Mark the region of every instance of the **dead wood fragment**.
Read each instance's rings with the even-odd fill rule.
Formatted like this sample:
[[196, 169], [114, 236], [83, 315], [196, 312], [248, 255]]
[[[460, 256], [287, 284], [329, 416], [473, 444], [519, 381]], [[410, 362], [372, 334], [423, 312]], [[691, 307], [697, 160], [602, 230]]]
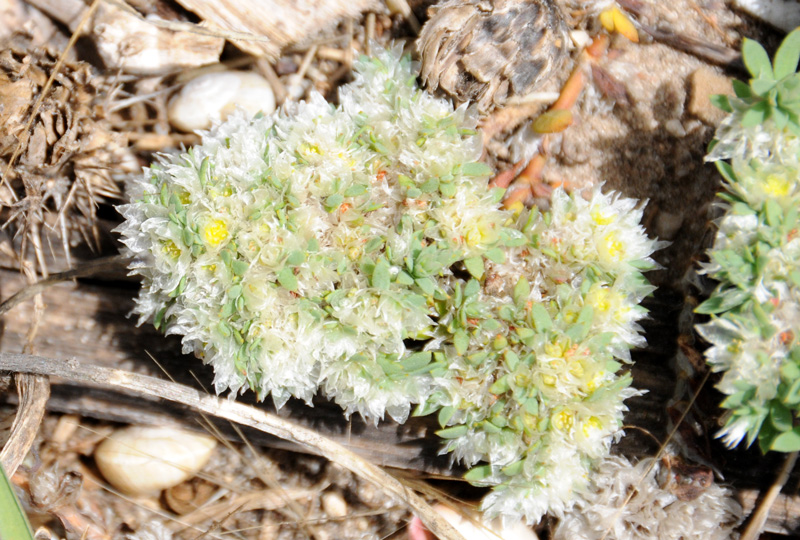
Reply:
[[382, 489], [386, 494], [404, 501], [420, 518], [429, 530], [443, 540], [465, 540], [458, 532], [428, 505], [423, 498], [407, 489], [404, 484], [378, 467], [311, 429], [307, 429], [280, 417], [242, 403], [206, 395], [192, 388], [154, 378], [120, 370], [82, 364], [74, 360], [60, 361], [38, 356], [8, 353], [0, 353], [0, 371], [7, 371], [57, 377], [131, 391], [148, 398], [159, 398], [186, 405], [199, 412], [218, 417], [257, 429], [295, 443], [334, 462]]
[[640, 28], [655, 40], [681, 51], [695, 56], [712, 64], [733, 67], [741, 67], [741, 54], [734, 49], [714, 44], [702, 39], [647, 25], [640, 23]]
[[99, 52], [106, 66], [113, 69], [120, 69], [126, 72], [147, 75], [162, 74], [218, 62], [224, 43], [224, 38], [185, 31], [177, 31], [157, 26], [114, 5], [103, 2], [98, 9], [93, 21], [92, 33]]
[[359, 17], [364, 11], [379, 9], [379, 2], [375, 0], [353, 0], [346, 2], [335, 0], [304, 1], [286, 0], [239, 0], [235, 2], [209, 2], [205, 0], [177, 0], [178, 3], [204, 20], [209, 27], [263, 36], [267, 39], [262, 41], [242, 39], [230, 40], [239, 48], [258, 57], [265, 57], [272, 61], [276, 59], [284, 46], [304, 41], [310, 36], [317, 36], [343, 19]]
[[783, 464], [778, 473], [777, 477], [751, 515], [748, 523], [739, 540], [755, 540], [759, 538], [764, 529], [772, 507], [781, 491], [787, 482], [798, 457], [798, 452], [796, 451], [786, 455]]

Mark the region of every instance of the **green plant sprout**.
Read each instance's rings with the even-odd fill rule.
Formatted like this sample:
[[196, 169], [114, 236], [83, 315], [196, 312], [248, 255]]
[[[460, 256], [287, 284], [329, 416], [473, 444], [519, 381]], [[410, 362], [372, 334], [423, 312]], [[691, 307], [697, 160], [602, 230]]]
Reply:
[[309, 402], [317, 392], [337, 402], [346, 411], [376, 421], [388, 415], [401, 423], [411, 414], [438, 414], [445, 451], [472, 468], [466, 479], [494, 488], [483, 504], [488, 514], [537, 522], [545, 512], [559, 513], [573, 504], [573, 493], [586, 484], [590, 468], [620, 435], [624, 399], [636, 394], [622, 365], [630, 361], [629, 348], [643, 343], [637, 323], [646, 313], [638, 304], [652, 289], [641, 273], [655, 265], [650, 256], [660, 244], [648, 239], [639, 223], [642, 211], [634, 201], [596, 190], [581, 195], [555, 191], [550, 212], [502, 210], [503, 190], [487, 187], [491, 169], [479, 161], [482, 149], [473, 111], [420, 91], [412, 62], [394, 49], [357, 61], [355, 81], [341, 89], [338, 107], [316, 94], [269, 117], [238, 114], [203, 135], [202, 144], [179, 156], [164, 156], [129, 187], [131, 203], [119, 209], [127, 220], [118, 229], [143, 283], [134, 312], [167, 333], [182, 335], [184, 349], [214, 366], [216, 391], [253, 389], [261, 399], [271, 396], [278, 408], [292, 396]]
[[8, 477], [1, 462], [0, 465], [0, 540], [33, 540], [33, 535], [27, 517], [13, 489], [13, 485]]
[[720, 283], [712, 294], [696, 311], [712, 315], [710, 322], [697, 326], [698, 332], [712, 345], [705, 354], [713, 370], [725, 372], [717, 387], [727, 396], [721, 406], [728, 410], [725, 424], [719, 434], [727, 445], [734, 446], [745, 438], [749, 447], [757, 438], [761, 449], [788, 452], [800, 450], [800, 426], [796, 426], [800, 405], [800, 273], [800, 188], [797, 183], [800, 172], [800, 74], [796, 73], [800, 54], [800, 30], [795, 30], [784, 39], [771, 65], [766, 52], [758, 43], [746, 39], [743, 45], [744, 62], [752, 76], [749, 86], [739, 82], [733, 84], [738, 97], [718, 97], [715, 103], [730, 113], [719, 128], [707, 159], [716, 163], [725, 180], [726, 192], [720, 195], [727, 208], [703, 271]]

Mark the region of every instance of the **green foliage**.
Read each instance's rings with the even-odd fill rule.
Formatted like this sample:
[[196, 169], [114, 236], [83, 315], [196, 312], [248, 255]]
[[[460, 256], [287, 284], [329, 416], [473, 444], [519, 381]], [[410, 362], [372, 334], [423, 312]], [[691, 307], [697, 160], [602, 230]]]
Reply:
[[796, 72], [800, 55], [800, 29], [796, 29], [786, 37], [775, 56], [774, 63], [770, 62], [767, 52], [758, 42], [745, 38], [743, 42], [742, 53], [744, 63], [752, 77], [748, 84], [737, 81], [733, 82], [736, 99], [725, 96], [715, 96], [714, 103], [727, 112], [737, 112], [741, 114], [742, 125], [746, 127], [755, 126], [771, 119], [778, 129], [789, 128], [795, 135], [800, 135], [800, 75]]
[[25, 513], [13, 490], [13, 486], [8, 477], [1, 463], [0, 466], [0, 540], [32, 540], [33, 536]]
[[711, 315], [711, 321], [696, 328], [711, 345], [705, 355], [713, 370], [725, 372], [717, 387], [727, 395], [721, 406], [729, 411], [719, 436], [732, 447], [744, 439], [749, 446], [757, 440], [761, 449], [788, 452], [800, 450], [800, 340], [800, 236], [798, 232], [800, 149], [798, 118], [800, 111], [800, 75], [797, 71], [800, 54], [800, 28], [788, 35], [778, 50], [772, 64], [762, 46], [750, 39], [743, 42], [743, 59], [752, 77], [749, 85], [737, 81], [734, 85], [737, 98], [717, 99], [718, 106], [731, 113], [718, 130], [708, 159], [715, 160], [726, 182], [726, 192], [720, 195], [728, 205], [728, 212], [719, 222], [719, 231], [704, 271], [720, 283], [711, 296], [696, 309], [698, 313]]

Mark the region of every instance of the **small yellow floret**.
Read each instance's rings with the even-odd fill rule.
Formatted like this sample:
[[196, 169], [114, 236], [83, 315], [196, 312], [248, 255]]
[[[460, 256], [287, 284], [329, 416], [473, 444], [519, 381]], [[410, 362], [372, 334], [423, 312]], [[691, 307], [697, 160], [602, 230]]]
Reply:
[[792, 184], [786, 176], [782, 176], [775, 174], [771, 174], [766, 177], [762, 183], [762, 189], [767, 194], [774, 197], [786, 197], [790, 192]]
[[612, 231], [603, 236], [598, 247], [601, 257], [609, 259], [615, 262], [621, 261], [625, 255], [625, 244], [618, 238], [618, 234], [614, 231]]
[[545, 353], [549, 356], [556, 358], [561, 358], [564, 354], [564, 349], [562, 345], [558, 343], [551, 343], [545, 345]]
[[602, 430], [603, 426], [601, 421], [595, 416], [591, 416], [583, 423], [582, 430], [584, 434], [587, 438], [591, 436], [593, 432]]
[[591, 380], [587, 382], [586, 387], [590, 392], [594, 392], [600, 385], [602, 381], [604, 375], [604, 371], [599, 371], [593, 376]]
[[587, 301], [597, 312], [606, 313], [611, 307], [610, 290], [605, 287], [600, 286], [596, 287], [592, 287], [587, 296]]
[[208, 222], [203, 228], [202, 234], [206, 244], [212, 247], [218, 247], [228, 236], [228, 229], [226, 223], [222, 220], [216, 219]]
[[569, 431], [573, 427], [574, 421], [574, 413], [571, 411], [565, 409], [555, 414], [552, 418], [552, 422], [555, 427], [560, 430], [565, 431]]
[[181, 249], [172, 241], [168, 240], [163, 245], [163, 249], [166, 255], [173, 259], [178, 259], [181, 253]]
[[568, 370], [574, 376], [578, 378], [583, 377], [584, 373], [584, 368], [582, 363], [578, 360], [570, 362]]
[[590, 213], [591, 218], [597, 225], [604, 226], [609, 224], [613, 222], [617, 217], [615, 213], [611, 212], [607, 209], [600, 209], [594, 208]]

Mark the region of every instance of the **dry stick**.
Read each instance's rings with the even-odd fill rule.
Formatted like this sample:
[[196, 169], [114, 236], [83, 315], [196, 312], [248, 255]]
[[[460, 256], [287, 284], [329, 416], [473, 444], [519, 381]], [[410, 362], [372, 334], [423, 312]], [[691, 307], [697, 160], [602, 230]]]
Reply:
[[91, 276], [108, 269], [126, 268], [127, 257], [120, 255], [116, 255], [93, 260], [76, 268], [63, 272], [53, 274], [46, 278], [30, 285], [19, 291], [0, 304], [0, 316], [6, 313], [19, 304], [40, 293], [48, 287], [64, 281], [68, 281], [75, 278]]
[[297, 444], [347, 469], [364, 479], [374, 484], [388, 494], [404, 501], [410, 509], [414, 510], [427, 528], [442, 540], [465, 540], [462, 536], [419, 496], [408, 489], [399, 481], [378, 467], [336, 443], [311, 430], [254, 407], [228, 399], [205, 395], [196, 389], [151, 377], [114, 369], [78, 363], [75, 359], [62, 361], [39, 356], [0, 352], [0, 371], [20, 372], [59, 377], [79, 382], [98, 384], [134, 392], [142, 396], [165, 399], [190, 407], [196, 410], [248, 426]]
[[33, 444], [50, 392], [48, 377], [26, 374], [18, 374], [16, 381], [17, 390], [19, 397], [19, 406], [13, 423], [8, 441], [0, 453], [0, 462], [10, 478], [17, 470]]
[[[50, 393], [49, 379], [45, 376], [40, 376], [23, 373], [16, 373], [15, 379], [19, 400], [19, 404], [8, 440], [0, 453], [0, 461], [9, 476], [13, 475], [33, 445], [37, 433], [44, 416]], [[35, 300], [34, 316], [27, 333], [25, 345], [22, 352], [33, 353], [33, 344], [44, 309], [44, 305], [41, 299], [41, 295], [36, 295]], [[23, 261], [22, 267], [27, 279], [32, 282], [36, 277], [31, 265]]]
[[788, 480], [790, 474], [798, 458], [798, 452], [796, 451], [787, 455], [776, 479], [766, 493], [763, 499], [757, 508], [752, 514], [749, 522], [739, 540], [755, 540], [760, 536], [769, 514], [772, 506], [779, 494], [781, 490]]
[[[683, 412], [668, 435], [666, 439], [661, 445], [657, 453], [637, 483], [636, 488], [642, 484], [660, 458], [663, 454], [667, 446], [672, 439], [696, 401], [701, 391], [704, 387], [711, 373], [710, 369], [706, 373], [697, 389]], [[613, 517], [611, 524], [606, 530], [600, 540], [605, 540], [608, 536], [627, 505], [638, 491], [638, 489], [631, 489], [622, 504]]]

